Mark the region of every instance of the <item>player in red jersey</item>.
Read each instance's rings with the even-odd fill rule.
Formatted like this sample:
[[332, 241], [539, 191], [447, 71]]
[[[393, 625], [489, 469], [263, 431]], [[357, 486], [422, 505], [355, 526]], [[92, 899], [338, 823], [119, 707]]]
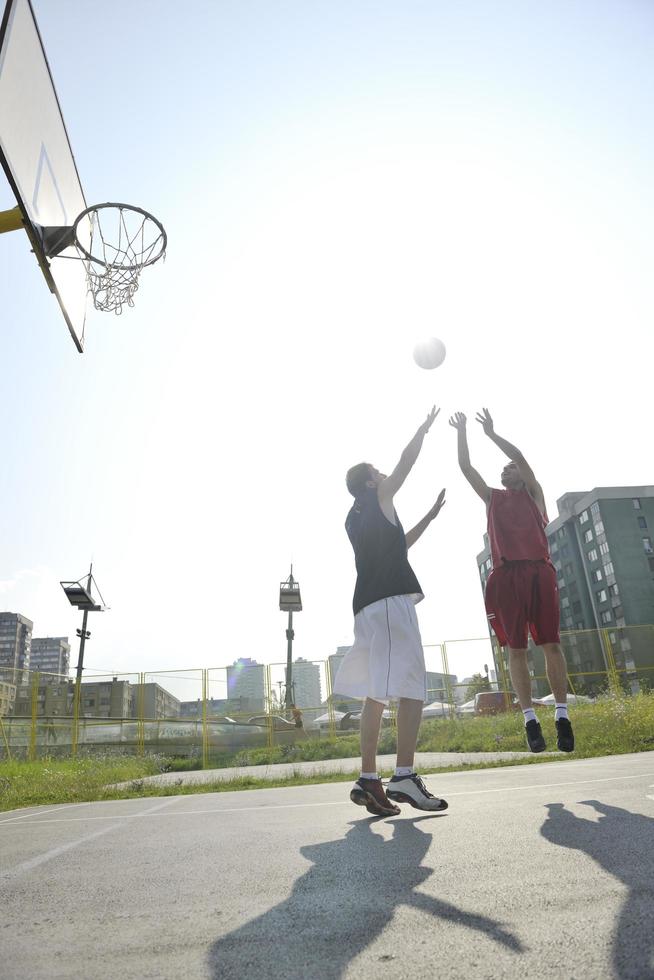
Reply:
[[547, 748], [533, 707], [527, 659], [528, 632], [544, 650], [547, 675], [555, 701], [555, 717], [558, 749], [570, 753], [574, 748], [574, 737], [567, 710], [567, 665], [560, 645], [558, 588], [545, 531], [548, 521], [542, 488], [520, 450], [496, 433], [490, 413], [485, 409], [476, 416], [485, 433], [510, 459], [501, 474], [502, 490], [489, 488], [481, 476], [471, 465], [466, 432], [466, 416], [458, 411], [449, 421], [458, 433], [458, 461], [464, 476], [486, 505], [493, 569], [487, 583], [485, 598], [487, 615], [500, 644], [508, 647], [511, 680], [524, 714], [527, 739], [531, 751], [540, 752]]

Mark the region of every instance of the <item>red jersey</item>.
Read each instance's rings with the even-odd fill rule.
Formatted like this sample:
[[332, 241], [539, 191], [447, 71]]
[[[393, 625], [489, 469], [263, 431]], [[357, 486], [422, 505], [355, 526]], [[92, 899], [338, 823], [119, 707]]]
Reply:
[[548, 522], [547, 515], [543, 515], [527, 490], [493, 489], [488, 510], [488, 532], [494, 569], [500, 567], [503, 561], [538, 560], [549, 559], [549, 549], [545, 529]]

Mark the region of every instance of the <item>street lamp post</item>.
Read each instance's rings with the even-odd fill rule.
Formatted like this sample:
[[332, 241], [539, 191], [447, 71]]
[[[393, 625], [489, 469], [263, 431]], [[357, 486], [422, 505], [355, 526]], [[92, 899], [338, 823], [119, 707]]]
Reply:
[[293, 578], [293, 569], [292, 564], [289, 577], [285, 582], [280, 583], [280, 596], [279, 603], [280, 611], [288, 611], [288, 623], [286, 631], [287, 645], [287, 655], [285, 701], [286, 710], [290, 709], [293, 702], [293, 692], [294, 686], [292, 678], [292, 645], [294, 637], [293, 622], [293, 612], [300, 612], [302, 608], [299, 583]]
[[82, 579], [75, 581], [61, 581], [60, 583], [71, 605], [83, 611], [82, 629], [75, 630], [80, 640], [78, 660], [76, 671], [75, 694], [75, 704], [78, 711], [83, 667], [85, 643], [91, 634], [87, 627], [88, 613], [92, 611], [104, 611], [105, 607], [104, 603], [98, 604], [92, 595], [92, 585], [95, 584], [97, 591], [99, 591], [92, 574], [92, 562], [86, 580], [86, 584], [82, 584]]

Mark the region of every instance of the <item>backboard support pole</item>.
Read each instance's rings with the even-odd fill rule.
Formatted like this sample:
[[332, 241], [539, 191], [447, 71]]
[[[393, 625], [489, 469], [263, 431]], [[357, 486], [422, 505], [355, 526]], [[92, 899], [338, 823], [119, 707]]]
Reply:
[[8, 210], [0, 211], [0, 234], [20, 229], [24, 229], [24, 224], [23, 215], [20, 207], [17, 206]]

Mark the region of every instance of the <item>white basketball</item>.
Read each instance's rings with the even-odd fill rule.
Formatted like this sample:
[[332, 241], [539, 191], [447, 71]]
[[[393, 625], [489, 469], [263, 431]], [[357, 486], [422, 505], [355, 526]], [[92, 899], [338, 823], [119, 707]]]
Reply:
[[442, 341], [437, 338], [432, 337], [418, 343], [415, 347], [413, 353], [413, 357], [416, 364], [421, 368], [430, 370], [439, 367], [445, 358], [446, 354], [446, 348]]

